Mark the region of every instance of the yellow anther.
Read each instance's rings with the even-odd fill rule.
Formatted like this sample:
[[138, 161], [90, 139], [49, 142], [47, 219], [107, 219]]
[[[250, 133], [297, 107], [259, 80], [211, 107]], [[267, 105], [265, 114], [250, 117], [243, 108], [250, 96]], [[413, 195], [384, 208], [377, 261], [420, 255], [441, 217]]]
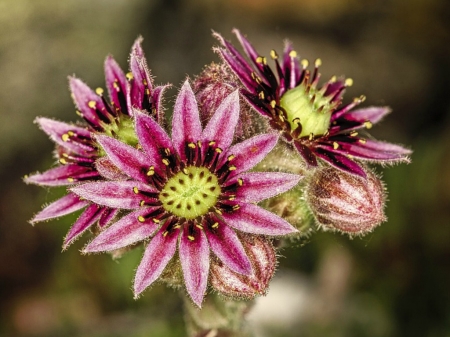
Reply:
[[275, 60], [276, 59], [278, 59], [278, 55], [275, 50], [271, 50], [270, 53], [271, 58]]
[[[218, 209], [216, 207], [215, 212], [220, 215], [223, 213]], [[213, 226], [213, 228], [214, 228], [214, 227]]]
[[310, 133], [309, 138], [309, 139], [311, 142], [314, 138], [314, 134], [312, 133]]
[[274, 100], [273, 99], [270, 103], [271, 107], [274, 108], [275, 108], [276, 104], [276, 101]]
[[366, 139], [361, 138], [360, 140], [359, 138], [359, 142], [363, 144], [365, 144], [367, 142]]
[[242, 178], [238, 178], [237, 181], [239, 186], [242, 186], [243, 184], [243, 179]]
[[173, 228], [176, 229], [181, 228], [181, 225], [180, 224], [176, 224], [176, 226], [175, 224]]
[[62, 156], [66, 158], [69, 158], [69, 155], [66, 153], [62, 153]]
[[147, 80], [144, 78], [143, 78], [142, 82], [144, 86], [147, 86], [148, 84]]
[[212, 146], [216, 144], [216, 142], [215, 141], [211, 141], [207, 144], [210, 146]]
[[349, 134], [351, 135], [349, 136], [354, 137], [358, 135], [358, 132], [354, 131]]
[[319, 58], [315, 60], [315, 67], [317, 68], [321, 66], [322, 64], [322, 62], [320, 58]]
[[370, 121], [366, 121], [365, 123], [364, 121], [364, 125], [367, 129], [371, 129], [373, 125]]
[[143, 207], [145, 204], [145, 200], [141, 200], [140, 202], [140, 206]]
[[294, 50], [293, 50], [289, 52], [289, 56], [292, 58], [298, 57], [297, 56], [297, 52]]
[[66, 133], [62, 135], [61, 138], [64, 142], [68, 142], [70, 139], [70, 138], [69, 134]]
[[228, 200], [232, 201], [235, 200], [235, 196], [233, 195], [229, 197]]
[[116, 79], [113, 83], [113, 87], [117, 90], [119, 90], [120, 89], [118, 84], [118, 80]]
[[152, 220], [155, 224], [159, 224], [160, 222], [160, 220], [156, 218], [153, 218]]
[[144, 217], [140, 215], [141, 216], [138, 216], [137, 220], [142, 223], [145, 222], [145, 218]]
[[183, 168], [182, 170], [185, 175], [188, 175], [189, 173], [190, 172], [186, 169], [188, 168]]
[[167, 156], [171, 155], [169, 154], [171, 153], [169, 148], [165, 148], [164, 150]]
[[353, 79], [351, 78], [347, 78], [344, 83], [345, 85], [345, 86], [349, 87], [353, 85]]
[[68, 131], [67, 134], [71, 137], [75, 136], [76, 135], [75, 132], [71, 131]]
[[217, 222], [216, 222], [210, 227], [214, 228], [218, 228], [219, 227], [219, 223]]
[[132, 73], [133, 72], [129, 72], [126, 74], [126, 77], [128, 80], [132, 80], [134, 77]]
[[195, 226], [201, 230], [203, 230], [203, 226], [199, 224], [195, 224], [197, 225]]
[[93, 109], [96, 108], [96, 102], [94, 101], [89, 101], [88, 104], [89, 107]]
[[170, 163], [168, 159], [164, 158], [163, 160], [162, 158], [162, 163], [167, 166], [169, 166]]
[[197, 141], [197, 146], [200, 147], [202, 146], [202, 144], [200, 140]]
[[195, 143], [191, 142], [189, 144], [188, 142], [188, 147], [193, 149], [197, 148], [196, 147]]
[[150, 89], [146, 88], [145, 90], [145, 94], [148, 96], [150, 96]]
[[228, 168], [229, 171], [233, 171], [236, 170], [236, 166], [233, 165]]
[[138, 187], [133, 187], [133, 191], [136, 195], [137, 193], [138, 195], [139, 191]]
[[75, 181], [75, 179], [71, 177], [69, 177], [68, 176], [67, 181], [71, 183]]
[[188, 235], [188, 239], [191, 241], [194, 241], [195, 239], [195, 237], [190, 235]]
[[302, 61], [301, 59], [301, 64], [304, 69], [306, 69], [309, 65], [309, 61], [305, 59], [303, 59]]
[[163, 237], [166, 237], [168, 235], [168, 231], [167, 230], [162, 233]]
[[264, 100], [265, 96], [263, 91], [261, 91], [258, 95], [258, 97], [262, 100]]
[[64, 165], [68, 163], [67, 162], [66, 159], [62, 158], [61, 159], [60, 157], [59, 162]]
[[147, 172], [147, 176], [151, 176], [155, 174], [154, 166], [151, 166]]
[[75, 112], [78, 116], [82, 117], [83, 116], [82, 113], [78, 110], [75, 111]]
[[235, 205], [231, 208], [234, 210], [236, 210], [240, 209], [240, 205]]
[[279, 116], [278, 114], [278, 118], [279, 118], [281, 122], [284, 122], [285, 120], [284, 116], [280, 114]]
[[97, 95], [102, 96], [104, 91], [102, 88], [98, 87], [95, 91]]
[[219, 153], [219, 154], [223, 152], [223, 150], [222, 149], [218, 147], [218, 148], [215, 149], [215, 152]]
[[337, 142], [333, 142], [333, 149], [335, 149], [335, 150], [339, 148], [339, 144]]
[[291, 121], [295, 124], [299, 125], [300, 123], [300, 118], [298, 117], [295, 118]]
[[361, 102], [364, 102], [366, 100], [366, 96], [365, 95], [361, 95], [359, 98], [360, 103]]
[[231, 154], [233, 155], [229, 155], [227, 159], [229, 161], [233, 160], [235, 157], [235, 155]]
[[354, 157], [354, 156], [349, 154], [346, 156], [350, 159], [353, 159]]
[[262, 56], [258, 56], [255, 61], [260, 64], [264, 63], [264, 58]]

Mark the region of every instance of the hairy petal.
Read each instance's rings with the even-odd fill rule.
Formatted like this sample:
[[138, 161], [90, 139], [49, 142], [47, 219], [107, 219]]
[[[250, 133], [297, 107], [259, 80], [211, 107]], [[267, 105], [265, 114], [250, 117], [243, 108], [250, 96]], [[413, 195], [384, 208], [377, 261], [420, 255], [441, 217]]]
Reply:
[[70, 229], [64, 240], [63, 249], [67, 249], [69, 245], [73, 243], [82, 233], [93, 225], [101, 216], [104, 209], [97, 205], [93, 204], [88, 206], [84, 212], [80, 216]]
[[84, 200], [80, 200], [78, 196], [72, 193], [69, 194], [55, 201], [47, 206], [33, 217], [33, 218], [30, 222], [33, 224], [42, 221], [63, 216], [74, 212], [86, 206], [88, 202]]
[[241, 242], [235, 232], [225, 223], [216, 217], [211, 217], [211, 221], [219, 223], [215, 229], [205, 225], [205, 233], [208, 239], [211, 249], [218, 258], [227, 266], [232, 270], [240, 274], [249, 275], [252, 273], [252, 267]]
[[183, 160], [185, 159], [185, 142], [197, 142], [201, 136], [202, 130], [196, 98], [189, 84], [188, 80], [186, 80], [181, 89], [178, 95], [175, 103], [172, 124], [172, 138], [174, 146], [177, 150]]
[[344, 171], [354, 174], [358, 175], [365, 178], [366, 174], [359, 164], [354, 161], [350, 159], [346, 156], [338, 153], [334, 153], [332, 149], [328, 150], [321, 148], [315, 148], [315, 152], [318, 157], [324, 160], [333, 166]]
[[205, 140], [216, 141], [217, 146], [223, 149], [227, 149], [232, 143], [235, 130], [239, 117], [239, 94], [237, 90], [226, 97], [222, 102], [206, 126], [202, 135], [202, 139]]
[[95, 149], [90, 145], [84, 142], [80, 142], [77, 137], [69, 137], [69, 133], [82, 137], [84, 139], [91, 139], [91, 134], [87, 129], [54, 120], [48, 118], [40, 117], [35, 119], [35, 123], [49, 136], [52, 141], [68, 150], [81, 155], [87, 155], [95, 153]]
[[98, 204], [112, 208], [127, 209], [135, 209], [139, 208], [142, 197], [134, 192], [135, 187], [139, 190], [155, 193], [157, 191], [145, 184], [135, 181], [123, 181], [115, 182], [105, 181], [103, 182], [98, 182], [82, 184], [72, 188], [71, 191], [83, 198]]
[[112, 222], [119, 212], [121, 210], [117, 209], [105, 208], [99, 220], [98, 224], [100, 228], [106, 227], [107, 226]]
[[98, 135], [96, 138], [97, 142], [102, 146], [111, 162], [130, 177], [143, 182], [147, 182], [148, 178], [146, 174], [149, 167], [149, 161], [145, 154], [131, 146], [128, 145], [108, 136]]
[[113, 104], [113, 108], [117, 108], [121, 109], [122, 113], [127, 114], [128, 112], [126, 103], [127, 89], [128, 83], [124, 73], [112, 56], [108, 56], [105, 61], [104, 68], [105, 70], [106, 84], [111, 101]]
[[61, 165], [46, 171], [43, 173], [39, 173], [29, 176], [24, 179], [25, 182], [43, 186], [64, 186], [73, 184], [77, 180], [95, 179], [99, 177], [98, 172], [94, 171], [90, 167], [86, 167], [75, 164], [69, 164], [67, 165]]
[[141, 262], [137, 270], [134, 282], [134, 293], [136, 298], [159, 277], [166, 266], [175, 254], [178, 236], [180, 229], [174, 229], [165, 235], [164, 234], [166, 229], [165, 225], [154, 237], [150, 242], [147, 247]]
[[240, 175], [244, 182], [242, 186], [237, 191], [236, 196], [237, 200], [241, 200], [247, 202], [257, 202], [280, 194], [290, 189], [296, 185], [302, 177], [294, 174], [292, 174], [273, 172], [253, 172]]
[[90, 242], [83, 250], [84, 253], [110, 251], [125, 247], [148, 238], [158, 229], [158, 225], [151, 221], [142, 223], [137, 218], [146, 214], [150, 210], [146, 209], [140, 209], [130, 213], [103, 231]]
[[242, 204], [239, 209], [230, 213], [223, 212], [222, 216], [228, 225], [241, 231], [254, 234], [271, 235], [276, 236], [290, 234], [298, 231], [286, 221], [276, 215], [253, 204]]
[[251, 169], [263, 159], [273, 148], [276, 144], [278, 140], [278, 136], [274, 134], [262, 134], [248, 139], [229, 148], [228, 155], [236, 155], [232, 162], [232, 164], [236, 166], [236, 170], [232, 172], [232, 177], [240, 173]]
[[209, 267], [209, 248], [205, 233], [201, 230], [194, 226], [191, 232], [188, 226], [184, 226], [184, 229], [180, 239], [179, 252], [180, 260], [187, 291], [194, 302], [200, 308], [205, 294], [208, 279]]

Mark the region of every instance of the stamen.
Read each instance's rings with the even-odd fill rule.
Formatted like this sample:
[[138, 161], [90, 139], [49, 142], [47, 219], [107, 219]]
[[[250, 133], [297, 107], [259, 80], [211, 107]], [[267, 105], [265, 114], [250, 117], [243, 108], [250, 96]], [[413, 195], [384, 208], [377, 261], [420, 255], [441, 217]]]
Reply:
[[270, 55], [273, 60], [274, 60], [278, 59], [278, 55], [275, 50], [272, 49], [270, 52]]
[[98, 96], [102, 96], [104, 91], [103, 89], [99, 87], [98, 89], [97, 87], [95, 91]]

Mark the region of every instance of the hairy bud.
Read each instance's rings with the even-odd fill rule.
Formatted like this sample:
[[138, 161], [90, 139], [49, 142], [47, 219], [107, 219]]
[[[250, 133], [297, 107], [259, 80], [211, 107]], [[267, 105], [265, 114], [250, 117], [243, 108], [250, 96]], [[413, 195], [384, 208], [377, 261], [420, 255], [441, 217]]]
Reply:
[[384, 213], [385, 197], [384, 188], [380, 179], [372, 172], [365, 168], [366, 178], [359, 177], [331, 167], [325, 167], [317, 170], [312, 176], [307, 187], [306, 195], [307, 201], [314, 216], [319, 224], [323, 229], [334, 230], [346, 233], [350, 235], [365, 235], [386, 220]]
[[252, 276], [246, 276], [235, 272], [219, 261], [214, 261], [211, 267], [211, 284], [213, 288], [223, 295], [234, 298], [241, 298], [250, 299], [258, 295], [263, 295], [267, 292], [268, 285], [274, 273], [276, 265], [276, 256], [275, 251], [270, 241], [262, 237], [256, 236], [243, 236], [241, 239], [243, 245], [252, 264], [253, 272]]
[[[242, 86], [234, 74], [223, 64], [216, 64], [214, 62], [204, 68], [201, 74], [197, 76], [193, 82], [193, 89], [196, 95], [197, 100], [199, 104], [200, 116], [203, 126], [207, 123], [222, 101], [231, 93]], [[258, 116], [252, 112], [250, 107], [245, 100], [241, 99], [240, 104], [241, 108], [240, 113], [240, 119], [237, 126], [235, 135], [239, 141], [250, 137], [258, 133], [266, 130], [264, 123]]]

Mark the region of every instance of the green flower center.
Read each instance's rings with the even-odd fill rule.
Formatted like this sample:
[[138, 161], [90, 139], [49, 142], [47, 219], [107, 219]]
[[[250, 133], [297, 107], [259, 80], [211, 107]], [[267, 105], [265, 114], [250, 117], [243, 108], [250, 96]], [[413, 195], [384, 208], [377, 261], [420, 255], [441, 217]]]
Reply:
[[329, 102], [333, 96], [324, 96], [324, 92], [311, 87], [310, 87], [308, 91], [304, 83], [303, 83], [293, 89], [289, 90], [281, 97], [280, 104], [282, 108], [286, 111], [288, 121], [293, 131], [301, 124], [302, 130], [298, 138], [313, 135], [322, 135], [326, 133], [329, 128], [331, 115], [334, 108], [334, 104]]
[[[134, 123], [133, 119], [129, 115], [120, 114], [115, 120], [108, 124], [104, 123], [103, 126], [105, 134], [131, 146], [136, 147], [138, 143], [138, 139], [135, 132]], [[104, 157], [105, 153], [101, 147], [99, 155]]]
[[169, 179], [159, 194], [159, 198], [165, 210], [181, 218], [192, 219], [205, 215], [216, 203], [221, 191], [217, 176], [204, 167], [189, 166], [184, 172], [180, 172]]

